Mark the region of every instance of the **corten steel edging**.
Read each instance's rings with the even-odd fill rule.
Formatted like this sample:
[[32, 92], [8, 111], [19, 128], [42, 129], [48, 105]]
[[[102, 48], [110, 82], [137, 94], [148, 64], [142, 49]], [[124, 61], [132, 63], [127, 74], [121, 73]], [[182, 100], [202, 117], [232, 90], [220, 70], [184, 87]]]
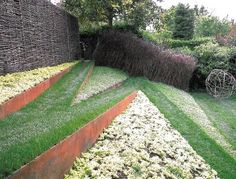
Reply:
[[15, 96], [11, 99], [7, 101], [0, 105], [0, 120], [2, 120], [7, 116], [10, 114], [19, 110], [34, 100], [39, 96], [46, 90], [52, 86], [55, 83], [64, 75], [70, 71], [72, 67], [70, 67], [60, 72], [46, 80], [27, 90]]
[[34, 179], [58, 179], [63, 178], [64, 174], [69, 171], [75, 161], [76, 157], [80, 156], [82, 152], [84, 152], [94, 144], [102, 131], [109, 126], [113, 119], [124, 111], [137, 95], [137, 92], [135, 91], [124, 99], [93, 120], [77, 131], [71, 135], [67, 137], [62, 141], [45, 152], [38, 157], [15, 172], [8, 178], [13, 179], [23, 179], [27, 178]]

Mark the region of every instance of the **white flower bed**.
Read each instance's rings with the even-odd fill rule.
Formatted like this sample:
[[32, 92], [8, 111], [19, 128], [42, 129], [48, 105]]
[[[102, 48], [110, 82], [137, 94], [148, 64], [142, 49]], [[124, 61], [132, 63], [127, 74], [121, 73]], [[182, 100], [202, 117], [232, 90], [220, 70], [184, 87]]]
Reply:
[[169, 122], [149, 100], [141, 91], [126, 111], [125, 113], [117, 117], [109, 128], [104, 131], [99, 138], [96, 144], [88, 152], [83, 154], [81, 158], [77, 159], [73, 167], [69, 173], [65, 178], [96, 178], [100, 179], [117, 178], [127, 178], [131, 179], [142, 178], [189, 178], [187, 179], [194, 178], [200, 179], [211, 178], [218, 178], [216, 172], [210, 168], [210, 167], [192, 148], [185, 139], [181, 136], [179, 132], [172, 128]]
[[95, 68], [91, 77], [85, 87], [82, 91], [80, 91], [75, 100], [75, 103], [78, 103], [104, 91], [114, 86], [115, 85], [120, 83], [127, 79], [128, 75], [123, 72], [122, 71], [106, 67], [95, 67]]
[[30, 88], [47, 79], [69, 67], [73, 65], [78, 62], [73, 62], [69, 63], [66, 63], [55, 66], [49, 67], [40, 68], [28, 71], [22, 72], [18, 72], [10, 74], [8, 74], [4, 76], [0, 76], [0, 104], [4, 103], [4, 102]]

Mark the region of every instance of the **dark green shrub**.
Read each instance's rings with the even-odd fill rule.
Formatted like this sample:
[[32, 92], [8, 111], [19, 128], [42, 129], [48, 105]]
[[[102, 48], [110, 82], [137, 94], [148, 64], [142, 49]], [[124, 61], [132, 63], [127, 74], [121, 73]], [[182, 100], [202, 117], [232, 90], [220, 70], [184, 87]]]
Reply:
[[94, 53], [94, 57], [96, 65], [101, 65], [119, 68], [127, 72], [131, 75], [136, 76], [144, 76], [151, 80], [165, 83], [188, 91], [189, 85], [189, 81], [196, 66], [196, 62], [194, 58], [181, 54], [176, 54], [168, 50], [163, 50], [161, 46], [154, 45], [139, 38], [130, 33], [122, 33], [118, 31], [109, 31], [111, 32], [104, 33], [99, 40], [97, 47]]

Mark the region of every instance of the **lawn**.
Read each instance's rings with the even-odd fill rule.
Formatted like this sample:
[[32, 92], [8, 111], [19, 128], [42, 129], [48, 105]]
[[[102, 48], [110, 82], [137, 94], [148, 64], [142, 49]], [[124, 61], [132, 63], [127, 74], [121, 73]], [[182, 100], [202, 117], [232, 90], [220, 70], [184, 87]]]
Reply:
[[199, 104], [206, 114], [211, 122], [213, 123], [215, 127], [219, 129], [220, 133], [226, 138], [229, 143], [233, 146], [234, 150], [236, 150], [236, 97], [234, 96], [228, 99], [216, 99], [210, 96], [205, 93], [192, 93], [192, 95], [197, 103]]

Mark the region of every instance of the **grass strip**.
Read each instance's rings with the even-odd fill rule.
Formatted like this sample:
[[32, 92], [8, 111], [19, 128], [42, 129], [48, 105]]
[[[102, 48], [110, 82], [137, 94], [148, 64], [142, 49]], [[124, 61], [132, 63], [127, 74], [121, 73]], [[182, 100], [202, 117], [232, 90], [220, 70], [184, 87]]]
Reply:
[[[229, 141], [226, 136], [222, 133], [218, 126], [214, 125], [214, 120], [209, 119], [205, 112], [196, 101], [191, 94], [186, 92], [167, 85], [160, 83], [158, 85], [158, 90], [162, 93], [174, 104], [182, 111], [191, 119], [204, 130], [207, 134], [209, 136], [219, 144], [228, 153], [235, 159], [236, 159], [236, 151], [234, 146]], [[199, 93], [202, 94], [203, 99], [206, 99], [206, 102], [210, 102], [211, 97], [209, 96], [205, 93]], [[235, 105], [228, 105], [228, 110], [236, 110], [236, 104], [235, 102]], [[221, 115], [221, 122], [223, 124], [225, 123], [227, 119], [226, 120], [222, 120], [224, 118], [221, 114], [225, 113], [224, 111], [221, 111], [220, 115]], [[210, 104], [214, 106], [216, 105], [218, 100], [214, 101], [213, 100]], [[231, 115], [227, 113], [228, 118], [232, 118], [233, 120], [233, 116], [231, 112]], [[233, 132], [233, 128], [232, 130], [232, 134], [235, 134], [235, 139], [236, 137], [236, 132]], [[217, 118], [217, 116], [212, 116], [213, 118]], [[219, 106], [220, 110], [223, 107]], [[236, 111], [235, 112], [235, 120], [236, 118]], [[207, 97], [209, 98], [204, 98]]]
[[76, 92], [83, 80], [92, 64], [90, 63], [82, 63], [75, 66], [73, 69], [35, 101], [31, 103], [21, 110], [8, 117], [4, 121], [0, 121], [0, 178], [10, 175], [14, 171], [20, 168], [22, 165], [27, 163], [75, 131], [97, 116], [105, 111], [128, 95], [136, 88], [133, 80], [127, 81], [122, 87], [97, 96], [92, 97], [89, 99], [71, 107], [71, 102], [75, 96]]
[[215, 126], [215, 127], [219, 129], [221, 133], [231, 144], [234, 148], [236, 151], [236, 101], [234, 97], [227, 99], [216, 99], [212, 97], [205, 93], [192, 93], [192, 97], [193, 96], [195, 100], [207, 115], [208, 117], [212, 122]]
[[226, 179], [236, 178], [236, 171], [235, 169], [236, 165], [236, 161], [227, 153], [213, 140], [196, 124], [182, 111], [167, 98], [164, 94], [160, 92], [158, 88], [158, 84], [146, 81], [144, 81], [142, 89], [149, 98], [159, 109], [171, 123], [173, 127], [179, 131], [182, 135], [190, 144], [196, 152], [204, 158], [218, 173], [221, 178]]

